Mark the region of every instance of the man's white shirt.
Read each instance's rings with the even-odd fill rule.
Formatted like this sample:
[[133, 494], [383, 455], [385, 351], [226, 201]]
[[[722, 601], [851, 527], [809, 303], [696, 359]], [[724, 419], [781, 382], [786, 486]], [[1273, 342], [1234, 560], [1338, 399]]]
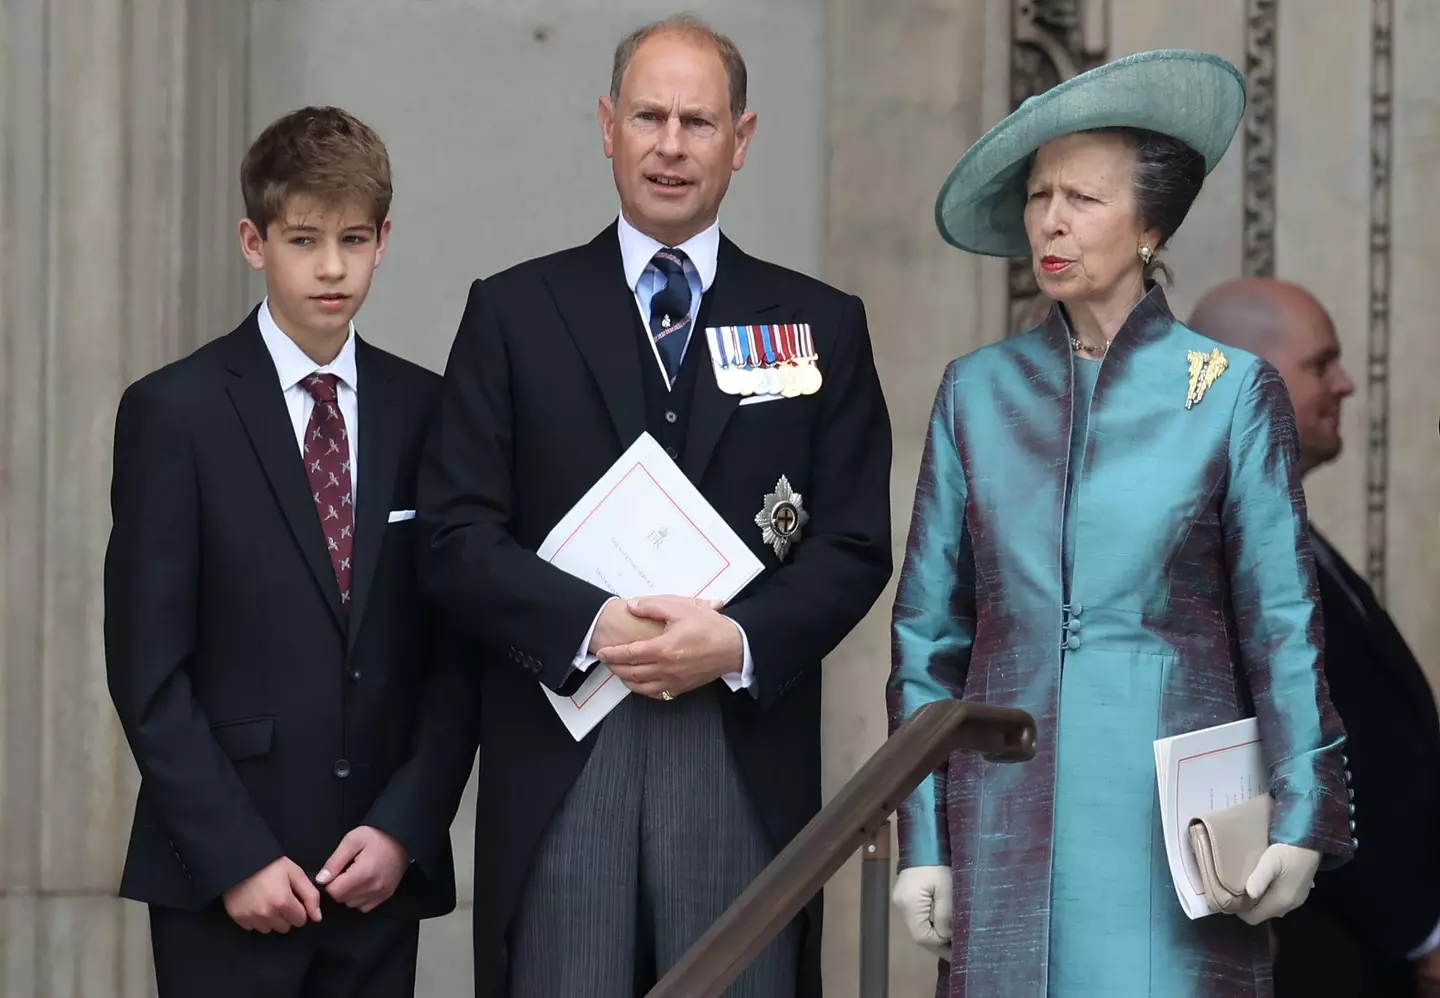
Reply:
[[[649, 317], [642, 299], [651, 297], [662, 285], [646, 287], [644, 282], [660, 280], [659, 270], [651, 264], [655, 254], [665, 248], [679, 249], [685, 253], [687, 279], [693, 272], [698, 275], [702, 295], [692, 295], [690, 331], [685, 349], [693, 342], [693, 334], [702, 296], [712, 285], [717, 271], [720, 234], [718, 218], [712, 225], [677, 247], [667, 247], [636, 229], [621, 214], [618, 218], [618, 235], [625, 275], [635, 300], [643, 327], [649, 330]], [[722, 677], [732, 691], [752, 688], [754, 667], [748, 637], [741, 626], [732, 620], [742, 637], [743, 659], [741, 670]], [[588, 650], [600, 617], [598, 612], [573, 661], [574, 667], [586, 672], [597, 659]], [[647, 337], [664, 383], [669, 387], [669, 378], [653, 337]], [[601, 607], [601, 613], [617, 597], [613, 597]]]

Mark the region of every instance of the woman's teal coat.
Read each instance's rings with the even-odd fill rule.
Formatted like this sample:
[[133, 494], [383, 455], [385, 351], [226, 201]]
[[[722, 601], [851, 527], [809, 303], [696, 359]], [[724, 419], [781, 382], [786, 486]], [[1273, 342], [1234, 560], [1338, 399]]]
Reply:
[[[900, 812], [901, 866], [950, 864], [954, 872], [953, 964], [939, 992], [952, 997], [1269, 995], [1271, 988], [1266, 932], [1227, 915], [1187, 920], [1170, 882], [1158, 808], [1152, 740], [1253, 715], [1258, 718], [1276, 806], [1271, 839], [1320, 851], [1328, 864], [1343, 861], [1354, 848], [1342, 728], [1323, 681], [1321, 619], [1289, 397], [1276, 370], [1252, 355], [1208, 340], [1176, 321], [1157, 286], [1134, 308], [1101, 363], [1086, 430], [1071, 459], [1073, 358], [1064, 312], [1058, 307], [1035, 329], [951, 362], [934, 404], [894, 612], [890, 713], [892, 729], [925, 703], [951, 697], [1024, 709], [1038, 721], [1038, 752], [1029, 763], [1006, 765], [957, 754], [907, 800]], [[1067, 531], [1073, 544], [1073, 578], [1067, 590], [1061, 569]]]

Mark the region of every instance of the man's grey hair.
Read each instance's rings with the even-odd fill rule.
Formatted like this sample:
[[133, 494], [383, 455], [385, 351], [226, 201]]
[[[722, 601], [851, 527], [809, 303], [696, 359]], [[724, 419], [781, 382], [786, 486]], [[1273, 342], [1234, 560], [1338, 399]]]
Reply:
[[623, 77], [640, 45], [652, 36], [669, 33], [677, 34], [712, 45], [716, 50], [726, 71], [731, 117], [737, 120], [746, 110], [747, 90], [747, 72], [744, 60], [738, 48], [729, 37], [712, 29], [699, 18], [689, 14], [681, 14], [665, 18], [635, 29], [621, 41], [615, 50], [610, 88], [610, 99], [618, 106]]

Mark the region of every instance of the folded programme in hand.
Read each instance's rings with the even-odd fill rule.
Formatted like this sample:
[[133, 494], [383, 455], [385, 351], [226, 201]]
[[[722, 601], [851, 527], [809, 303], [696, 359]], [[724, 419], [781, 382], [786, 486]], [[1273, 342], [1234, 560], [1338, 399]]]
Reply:
[[1154, 741], [1163, 834], [1172, 878], [1184, 912], [1192, 919], [1215, 913], [1238, 913], [1250, 905], [1243, 887], [1269, 843], [1269, 822], [1273, 805], [1269, 796], [1257, 721], [1251, 718]]

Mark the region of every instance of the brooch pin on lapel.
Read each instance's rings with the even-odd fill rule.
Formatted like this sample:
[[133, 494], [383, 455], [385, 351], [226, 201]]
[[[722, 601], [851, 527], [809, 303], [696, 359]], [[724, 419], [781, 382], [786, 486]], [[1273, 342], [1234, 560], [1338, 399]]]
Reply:
[[809, 515], [804, 509], [801, 495], [793, 491], [787, 477], [782, 475], [777, 484], [775, 491], [766, 495], [762, 509], [755, 517], [755, 523], [761, 528], [764, 542], [772, 547], [779, 559], [784, 559], [792, 543], [800, 541], [800, 530], [808, 521]]
[[1189, 409], [1200, 402], [1208, 389], [1228, 367], [1228, 359], [1218, 348], [1214, 348], [1208, 355], [1200, 351], [1188, 350], [1189, 374], [1189, 384], [1185, 408]]

